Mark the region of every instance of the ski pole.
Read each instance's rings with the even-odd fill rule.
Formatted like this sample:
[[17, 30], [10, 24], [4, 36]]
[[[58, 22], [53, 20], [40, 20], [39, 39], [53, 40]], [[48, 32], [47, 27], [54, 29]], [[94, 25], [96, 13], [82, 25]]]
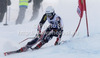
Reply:
[[23, 40], [20, 42], [18, 43], [20, 44], [25, 41], [29, 39], [33, 39], [33, 37], [29, 37], [31, 38], [27, 38]]

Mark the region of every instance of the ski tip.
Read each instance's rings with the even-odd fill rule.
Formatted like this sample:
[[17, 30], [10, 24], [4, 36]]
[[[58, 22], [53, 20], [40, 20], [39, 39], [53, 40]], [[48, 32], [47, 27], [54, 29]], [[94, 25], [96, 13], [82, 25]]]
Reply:
[[7, 56], [7, 53], [5, 51], [4, 56]]

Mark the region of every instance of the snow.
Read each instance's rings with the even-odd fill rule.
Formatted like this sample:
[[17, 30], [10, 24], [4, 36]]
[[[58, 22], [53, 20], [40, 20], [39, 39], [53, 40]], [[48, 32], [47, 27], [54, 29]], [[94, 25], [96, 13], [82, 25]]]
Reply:
[[[89, 29], [90, 35], [91, 36], [87, 37], [86, 28], [85, 13], [83, 16], [81, 24], [79, 29], [74, 38], [72, 38], [72, 36], [77, 26], [79, 21], [79, 17], [76, 11], [77, 9], [78, 4], [78, 0], [54, 0], [44, 0], [42, 4], [41, 3], [42, 7], [40, 9], [40, 13], [37, 19], [32, 22], [27, 21], [30, 19], [30, 18], [32, 14], [32, 3], [30, 3], [26, 13], [26, 16], [23, 24], [21, 25], [15, 25], [15, 21], [17, 17], [19, 8], [18, 5], [18, 0], [10, 0], [12, 1], [12, 5], [10, 6], [11, 14], [10, 19], [8, 21], [8, 26], [3, 26], [4, 22], [5, 24], [5, 19], [2, 24], [1, 22], [0, 25], [0, 58], [100, 58], [100, 26], [100, 22], [99, 17], [100, 13], [99, 9], [100, 10], [99, 6], [100, 2], [99, 0], [95, 1], [96, 0], [86, 0], [87, 4], [88, 19], [89, 25]], [[41, 49], [34, 51], [29, 50], [29, 51], [23, 53], [15, 54], [7, 56], [4, 56], [3, 53], [7, 51], [10, 51], [19, 49], [21, 47], [25, 46], [26, 43], [32, 40], [30, 39], [20, 44], [18, 43], [20, 42], [26, 38], [30, 37], [34, 37], [37, 32], [36, 29], [41, 18], [45, 11], [45, 8], [50, 5], [52, 5], [55, 9], [57, 14], [63, 19], [64, 27], [64, 31], [62, 39], [62, 41], [65, 40], [69, 41], [68, 42], [61, 45], [55, 46], [54, 47], [54, 43], [56, 39], [57, 38], [54, 38], [48, 43], [44, 45]], [[46, 21], [46, 23], [43, 27], [42, 32], [47, 27], [48, 23]]]

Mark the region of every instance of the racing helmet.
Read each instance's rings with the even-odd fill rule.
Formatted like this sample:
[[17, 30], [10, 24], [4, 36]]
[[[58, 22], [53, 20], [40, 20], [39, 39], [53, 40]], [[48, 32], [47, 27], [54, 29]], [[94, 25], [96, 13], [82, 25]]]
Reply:
[[49, 6], [47, 7], [45, 12], [47, 16], [53, 16], [55, 13], [55, 11], [52, 6]]

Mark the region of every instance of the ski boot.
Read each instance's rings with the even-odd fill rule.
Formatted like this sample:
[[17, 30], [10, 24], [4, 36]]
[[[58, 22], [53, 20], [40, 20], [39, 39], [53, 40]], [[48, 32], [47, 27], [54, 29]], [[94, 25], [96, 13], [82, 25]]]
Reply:
[[40, 42], [34, 49], [33, 47], [33, 51], [35, 49], [38, 49], [42, 47], [45, 43], [46, 42]]

